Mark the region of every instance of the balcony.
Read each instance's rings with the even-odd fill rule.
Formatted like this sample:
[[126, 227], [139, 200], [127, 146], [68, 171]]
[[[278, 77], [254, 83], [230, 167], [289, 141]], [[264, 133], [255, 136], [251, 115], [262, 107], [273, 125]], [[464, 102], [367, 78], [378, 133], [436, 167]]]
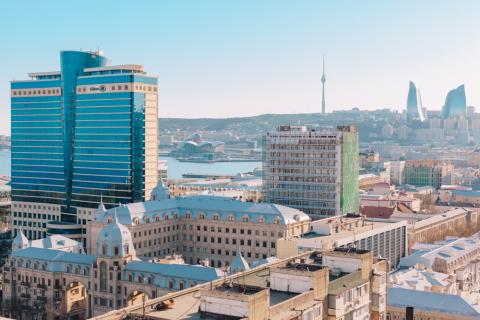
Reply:
[[31, 297], [30, 294], [26, 293], [21, 293], [20, 297], [22, 298], [29, 299]]
[[55, 284], [54, 287], [54, 289], [58, 290], [62, 290], [63, 289], [61, 285], [59, 284]]
[[30, 283], [26, 282], [21, 282], [21, 286], [29, 287], [32, 285]]
[[58, 302], [62, 301], [62, 299], [59, 295], [58, 297], [54, 297], [53, 300], [54, 302]]
[[45, 284], [39, 284], [38, 283], [37, 288], [41, 289], [45, 289], [43, 290], [47, 289], [47, 286]]
[[47, 297], [45, 296], [37, 296], [37, 300], [40, 302], [46, 303], [47, 301]]
[[4, 271], [10, 271], [10, 267], [6, 266], [4, 266]]

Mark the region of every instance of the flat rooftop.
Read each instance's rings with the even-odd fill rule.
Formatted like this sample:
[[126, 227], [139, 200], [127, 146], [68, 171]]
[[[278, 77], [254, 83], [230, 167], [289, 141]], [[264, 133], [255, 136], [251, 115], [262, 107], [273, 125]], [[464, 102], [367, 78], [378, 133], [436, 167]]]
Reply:
[[351, 243], [354, 239], [357, 240], [362, 239], [369, 236], [373, 232], [380, 232], [389, 230], [393, 228], [397, 228], [407, 224], [407, 221], [391, 221], [379, 219], [366, 219], [364, 226], [355, 227], [350, 230], [344, 230], [328, 235], [324, 235], [313, 232], [306, 233], [300, 238], [298, 238], [298, 245], [313, 248], [322, 248], [322, 243], [333, 242], [337, 242], [339, 246], [343, 245], [345, 243]]

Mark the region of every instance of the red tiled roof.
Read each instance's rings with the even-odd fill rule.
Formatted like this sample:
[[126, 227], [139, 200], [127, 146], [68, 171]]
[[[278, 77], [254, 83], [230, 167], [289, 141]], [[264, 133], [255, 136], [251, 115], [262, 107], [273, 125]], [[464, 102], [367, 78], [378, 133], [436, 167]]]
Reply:
[[377, 218], [388, 219], [393, 213], [395, 209], [394, 207], [386, 207], [366, 206], [362, 206], [360, 209], [361, 214], [365, 215], [368, 218]]

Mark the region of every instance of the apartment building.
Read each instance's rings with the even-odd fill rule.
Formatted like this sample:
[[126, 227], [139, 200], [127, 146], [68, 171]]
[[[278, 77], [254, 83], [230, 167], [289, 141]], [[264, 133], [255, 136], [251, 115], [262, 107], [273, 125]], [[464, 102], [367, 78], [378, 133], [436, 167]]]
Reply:
[[194, 264], [206, 263], [213, 267], [224, 267], [229, 265], [233, 257], [241, 253], [248, 263], [277, 255], [277, 238], [297, 236], [309, 231], [311, 219], [304, 213], [296, 209], [273, 204], [248, 202], [218, 196], [204, 195], [170, 198], [166, 187], [160, 184], [154, 190], [150, 201], [127, 204], [107, 210], [101, 206], [97, 209], [94, 220], [88, 223], [87, 231], [88, 237], [87, 252], [96, 252], [96, 238], [103, 227], [113, 221], [114, 216], [129, 229], [133, 236], [136, 254], [146, 259], [157, 258], [173, 254], [181, 254], [187, 263]]
[[454, 167], [451, 163], [447, 161], [437, 160], [409, 160], [405, 162], [404, 173], [404, 183], [416, 186], [431, 186], [439, 190], [443, 183], [443, 179], [449, 175], [453, 171]]
[[390, 221], [382, 219], [366, 219], [366, 217], [355, 215], [340, 217], [333, 217], [311, 222], [311, 231], [302, 235], [288, 238], [279, 239], [278, 244], [278, 256], [281, 257], [299, 252], [306, 252], [311, 250], [326, 251], [336, 248], [353, 248], [372, 251], [375, 257], [380, 257], [386, 259], [390, 269], [395, 269], [399, 264], [401, 258], [406, 256], [408, 251], [407, 242], [407, 225], [406, 221]]
[[338, 249], [330, 252], [310, 252], [290, 257], [206, 284], [146, 301], [130, 307], [113, 311], [94, 319], [101, 320], [119, 320], [123, 317], [136, 318], [145, 317], [149, 319], [249, 319], [253, 320], [326, 319], [332, 320], [337, 319], [385, 319], [386, 307], [386, 261], [374, 259], [371, 252], [360, 250], [346, 250]]
[[359, 154], [358, 133], [354, 126], [340, 126], [335, 130], [326, 132], [322, 131], [309, 130], [302, 126], [279, 126], [277, 131], [268, 133], [264, 136], [263, 163], [263, 188], [265, 195], [265, 201], [296, 208], [308, 214], [314, 219], [351, 213], [358, 213], [359, 208], [358, 187]]

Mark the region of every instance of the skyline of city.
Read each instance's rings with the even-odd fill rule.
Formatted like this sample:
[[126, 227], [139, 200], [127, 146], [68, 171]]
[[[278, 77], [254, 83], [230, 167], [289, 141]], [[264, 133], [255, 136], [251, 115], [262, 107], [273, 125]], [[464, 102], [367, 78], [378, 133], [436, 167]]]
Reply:
[[226, 2], [212, 0], [175, 2], [146, 0], [135, 2], [104, 0], [27, 2], [0, 5], [0, 12], [12, 13], [0, 21], [0, 35], [8, 34], [0, 59], [5, 65], [0, 76], [0, 102], [9, 105], [0, 114], [0, 319], [82, 320], [165, 319], [248, 319], [252, 320], [345, 319], [453, 319], [472, 320], [480, 318], [480, 116], [480, 78], [475, 68], [480, 49], [475, 32], [480, 24], [475, 14], [480, 4], [469, 0], [438, 3], [432, 0], [395, 2], [342, 2], [277, 0]]
[[[184, 6], [175, 6], [167, 3], [145, 2], [141, 4], [117, 6], [116, 20], [105, 19], [101, 14], [115, 3], [106, 1], [96, 5], [97, 11], [89, 11], [89, 7], [56, 2], [39, 5], [34, 2], [3, 4], [2, 12], [21, 12], [22, 19], [6, 17], [0, 21], [5, 46], [16, 50], [2, 50], [0, 58], [7, 62], [0, 77], [0, 102], [2, 106], [1, 134], [9, 134], [8, 81], [21, 78], [29, 71], [58, 70], [58, 64], [52, 57], [62, 49], [103, 49], [106, 54], [119, 53], [118, 63], [138, 60], [159, 77], [160, 97], [160, 117], [214, 117], [243, 116], [267, 113], [308, 113], [321, 112], [321, 91], [322, 55], [326, 56], [329, 81], [326, 94], [327, 112], [359, 106], [363, 109], [391, 108], [402, 111], [405, 107], [408, 81], [412, 80], [422, 89], [423, 105], [432, 110], [440, 110], [450, 89], [465, 83], [468, 105], [480, 106], [480, 100], [475, 89], [480, 86], [480, 80], [472, 70], [480, 48], [473, 38], [478, 23], [474, 16], [476, 2], [464, 1], [472, 10], [462, 10], [462, 4], [439, 4], [431, 2], [374, 3], [358, 4], [354, 3], [326, 4], [303, 0], [292, 9], [284, 2], [275, 2], [231, 4], [204, 2], [200, 5], [192, 2]], [[123, 28], [122, 21], [139, 14], [145, 18], [136, 20], [136, 28]], [[37, 16], [51, 14], [52, 18], [35, 25], [36, 32], [32, 33], [33, 14]], [[33, 65], [30, 57], [33, 49], [43, 65]], [[91, 18], [88, 25], [78, 23], [85, 14]], [[456, 50], [461, 43], [467, 43], [463, 51]], [[49, 34], [47, 37], [34, 37], [33, 34]], [[421, 16], [429, 15], [428, 24]], [[7, 30], [15, 30], [15, 38]]]

